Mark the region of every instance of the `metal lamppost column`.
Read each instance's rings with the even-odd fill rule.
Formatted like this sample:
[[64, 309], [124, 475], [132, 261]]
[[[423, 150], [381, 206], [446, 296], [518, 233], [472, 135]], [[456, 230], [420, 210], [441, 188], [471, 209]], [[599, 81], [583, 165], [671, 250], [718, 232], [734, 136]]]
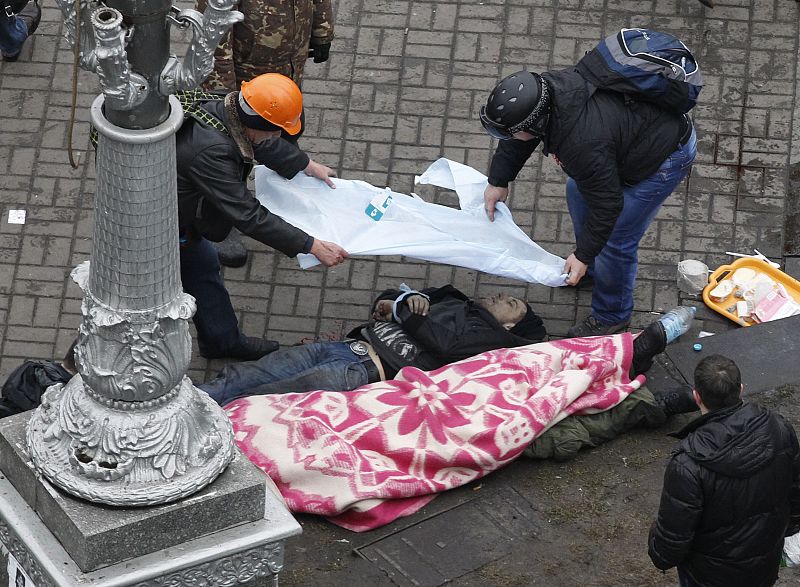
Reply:
[[[169, 57], [169, 23], [168, 16], [171, 10], [171, 0], [105, 0], [105, 5], [118, 11], [123, 20], [123, 26], [134, 31], [126, 45], [125, 50], [131, 69], [139, 74], [151, 88], [158, 88], [159, 79]], [[163, 122], [170, 112], [166, 95], [157, 91], [150, 91], [136, 108], [128, 110], [123, 109], [107, 108], [105, 114], [109, 122], [117, 126], [133, 129], [144, 129], [153, 127]]]
[[[182, 122], [181, 104], [169, 94], [196, 86], [211, 71], [214, 48], [228, 27], [243, 17], [232, 9], [234, 0], [212, 0], [205, 13], [175, 10], [162, 0], [109, 0], [108, 5], [83, 0], [76, 16], [73, 0], [60, 0], [68, 40], [76, 41], [76, 17], [81, 20], [81, 66], [98, 73], [103, 92], [92, 104], [91, 119], [99, 135], [97, 154], [97, 192], [91, 261], [78, 266], [71, 274], [85, 292], [76, 358], [78, 373], [68, 384], [50, 387], [28, 425], [27, 444], [35, 467], [53, 484], [74, 495], [94, 502], [122, 506], [154, 505], [179, 499], [202, 489], [223, 471], [234, 456], [232, 428], [223, 411], [205, 394], [197, 390], [185, 374], [190, 360], [191, 344], [187, 321], [195, 311], [194, 299], [182, 291], [179, 267], [175, 151], [175, 134]], [[194, 36], [182, 63], [169, 54], [169, 23], [193, 28]]]

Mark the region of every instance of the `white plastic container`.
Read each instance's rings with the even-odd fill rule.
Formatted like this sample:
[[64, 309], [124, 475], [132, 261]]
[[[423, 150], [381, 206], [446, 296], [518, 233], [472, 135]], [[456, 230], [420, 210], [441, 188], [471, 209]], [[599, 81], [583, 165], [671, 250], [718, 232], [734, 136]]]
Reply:
[[700, 261], [691, 259], [679, 261], [677, 272], [677, 285], [679, 290], [689, 294], [700, 294], [708, 283], [708, 277], [709, 271], [707, 265]]
[[786, 537], [784, 540], [783, 555], [783, 559], [787, 567], [794, 567], [800, 565], [800, 533]]

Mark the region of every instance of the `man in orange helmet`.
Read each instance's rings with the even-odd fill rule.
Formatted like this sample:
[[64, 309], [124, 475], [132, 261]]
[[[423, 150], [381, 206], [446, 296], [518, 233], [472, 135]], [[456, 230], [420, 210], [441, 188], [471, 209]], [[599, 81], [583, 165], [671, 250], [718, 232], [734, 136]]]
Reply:
[[186, 120], [176, 135], [178, 205], [181, 243], [181, 277], [185, 291], [194, 296], [197, 302], [197, 310], [193, 319], [197, 331], [200, 354], [207, 358], [230, 357], [247, 360], [254, 360], [278, 348], [278, 342], [243, 336], [221, 276], [217, 253], [210, 241], [220, 241], [235, 227], [245, 234], [292, 257], [300, 253], [312, 253], [326, 266], [338, 265], [349, 255], [337, 244], [316, 239], [271, 213], [259, 203], [247, 186], [247, 180], [255, 162], [264, 164], [288, 179], [302, 171], [323, 181], [333, 189], [335, 173], [329, 168], [310, 159], [303, 151], [279, 137], [283, 130], [293, 136], [301, 129], [302, 95], [296, 84], [284, 75], [269, 73], [242, 84], [241, 91], [221, 96], [206, 94], [185, 109]]

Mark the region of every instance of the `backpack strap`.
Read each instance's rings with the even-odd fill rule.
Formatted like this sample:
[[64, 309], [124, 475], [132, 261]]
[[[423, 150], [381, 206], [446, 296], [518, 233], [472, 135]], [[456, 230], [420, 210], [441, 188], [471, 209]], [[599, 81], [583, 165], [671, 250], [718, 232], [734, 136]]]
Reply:
[[[228, 129], [220, 119], [208, 112], [199, 105], [200, 102], [210, 101], [214, 100], [221, 101], [225, 99], [225, 94], [205, 91], [201, 89], [194, 89], [174, 93], [182, 107], [184, 115], [184, 118], [189, 117], [226, 135], [230, 136]], [[90, 127], [90, 143], [96, 151], [99, 138], [97, 129], [92, 124]]]
[[230, 136], [228, 129], [222, 121], [199, 106], [199, 102], [212, 101], [221, 101], [225, 99], [225, 94], [210, 92], [197, 88], [180, 92], [176, 92], [175, 96], [180, 102], [184, 112], [184, 116], [187, 116], [226, 135]]
[[609, 36], [580, 59], [575, 68], [583, 78], [598, 89], [615, 91], [626, 95], [626, 103], [633, 101], [645, 101], [653, 103], [665, 110], [683, 115], [696, 105], [703, 83], [702, 76], [696, 60], [686, 45], [672, 35], [648, 29], [622, 29], [617, 33]]

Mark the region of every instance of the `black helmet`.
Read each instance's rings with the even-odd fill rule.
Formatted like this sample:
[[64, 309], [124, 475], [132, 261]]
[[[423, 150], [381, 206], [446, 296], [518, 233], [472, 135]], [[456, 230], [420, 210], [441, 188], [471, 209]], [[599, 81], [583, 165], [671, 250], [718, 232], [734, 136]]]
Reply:
[[526, 71], [520, 71], [506, 77], [497, 84], [490, 94], [485, 106], [481, 107], [480, 118], [483, 127], [491, 136], [503, 140], [511, 138], [514, 133], [524, 131], [543, 136], [548, 117], [550, 102], [550, 91], [547, 83], [540, 75]]

